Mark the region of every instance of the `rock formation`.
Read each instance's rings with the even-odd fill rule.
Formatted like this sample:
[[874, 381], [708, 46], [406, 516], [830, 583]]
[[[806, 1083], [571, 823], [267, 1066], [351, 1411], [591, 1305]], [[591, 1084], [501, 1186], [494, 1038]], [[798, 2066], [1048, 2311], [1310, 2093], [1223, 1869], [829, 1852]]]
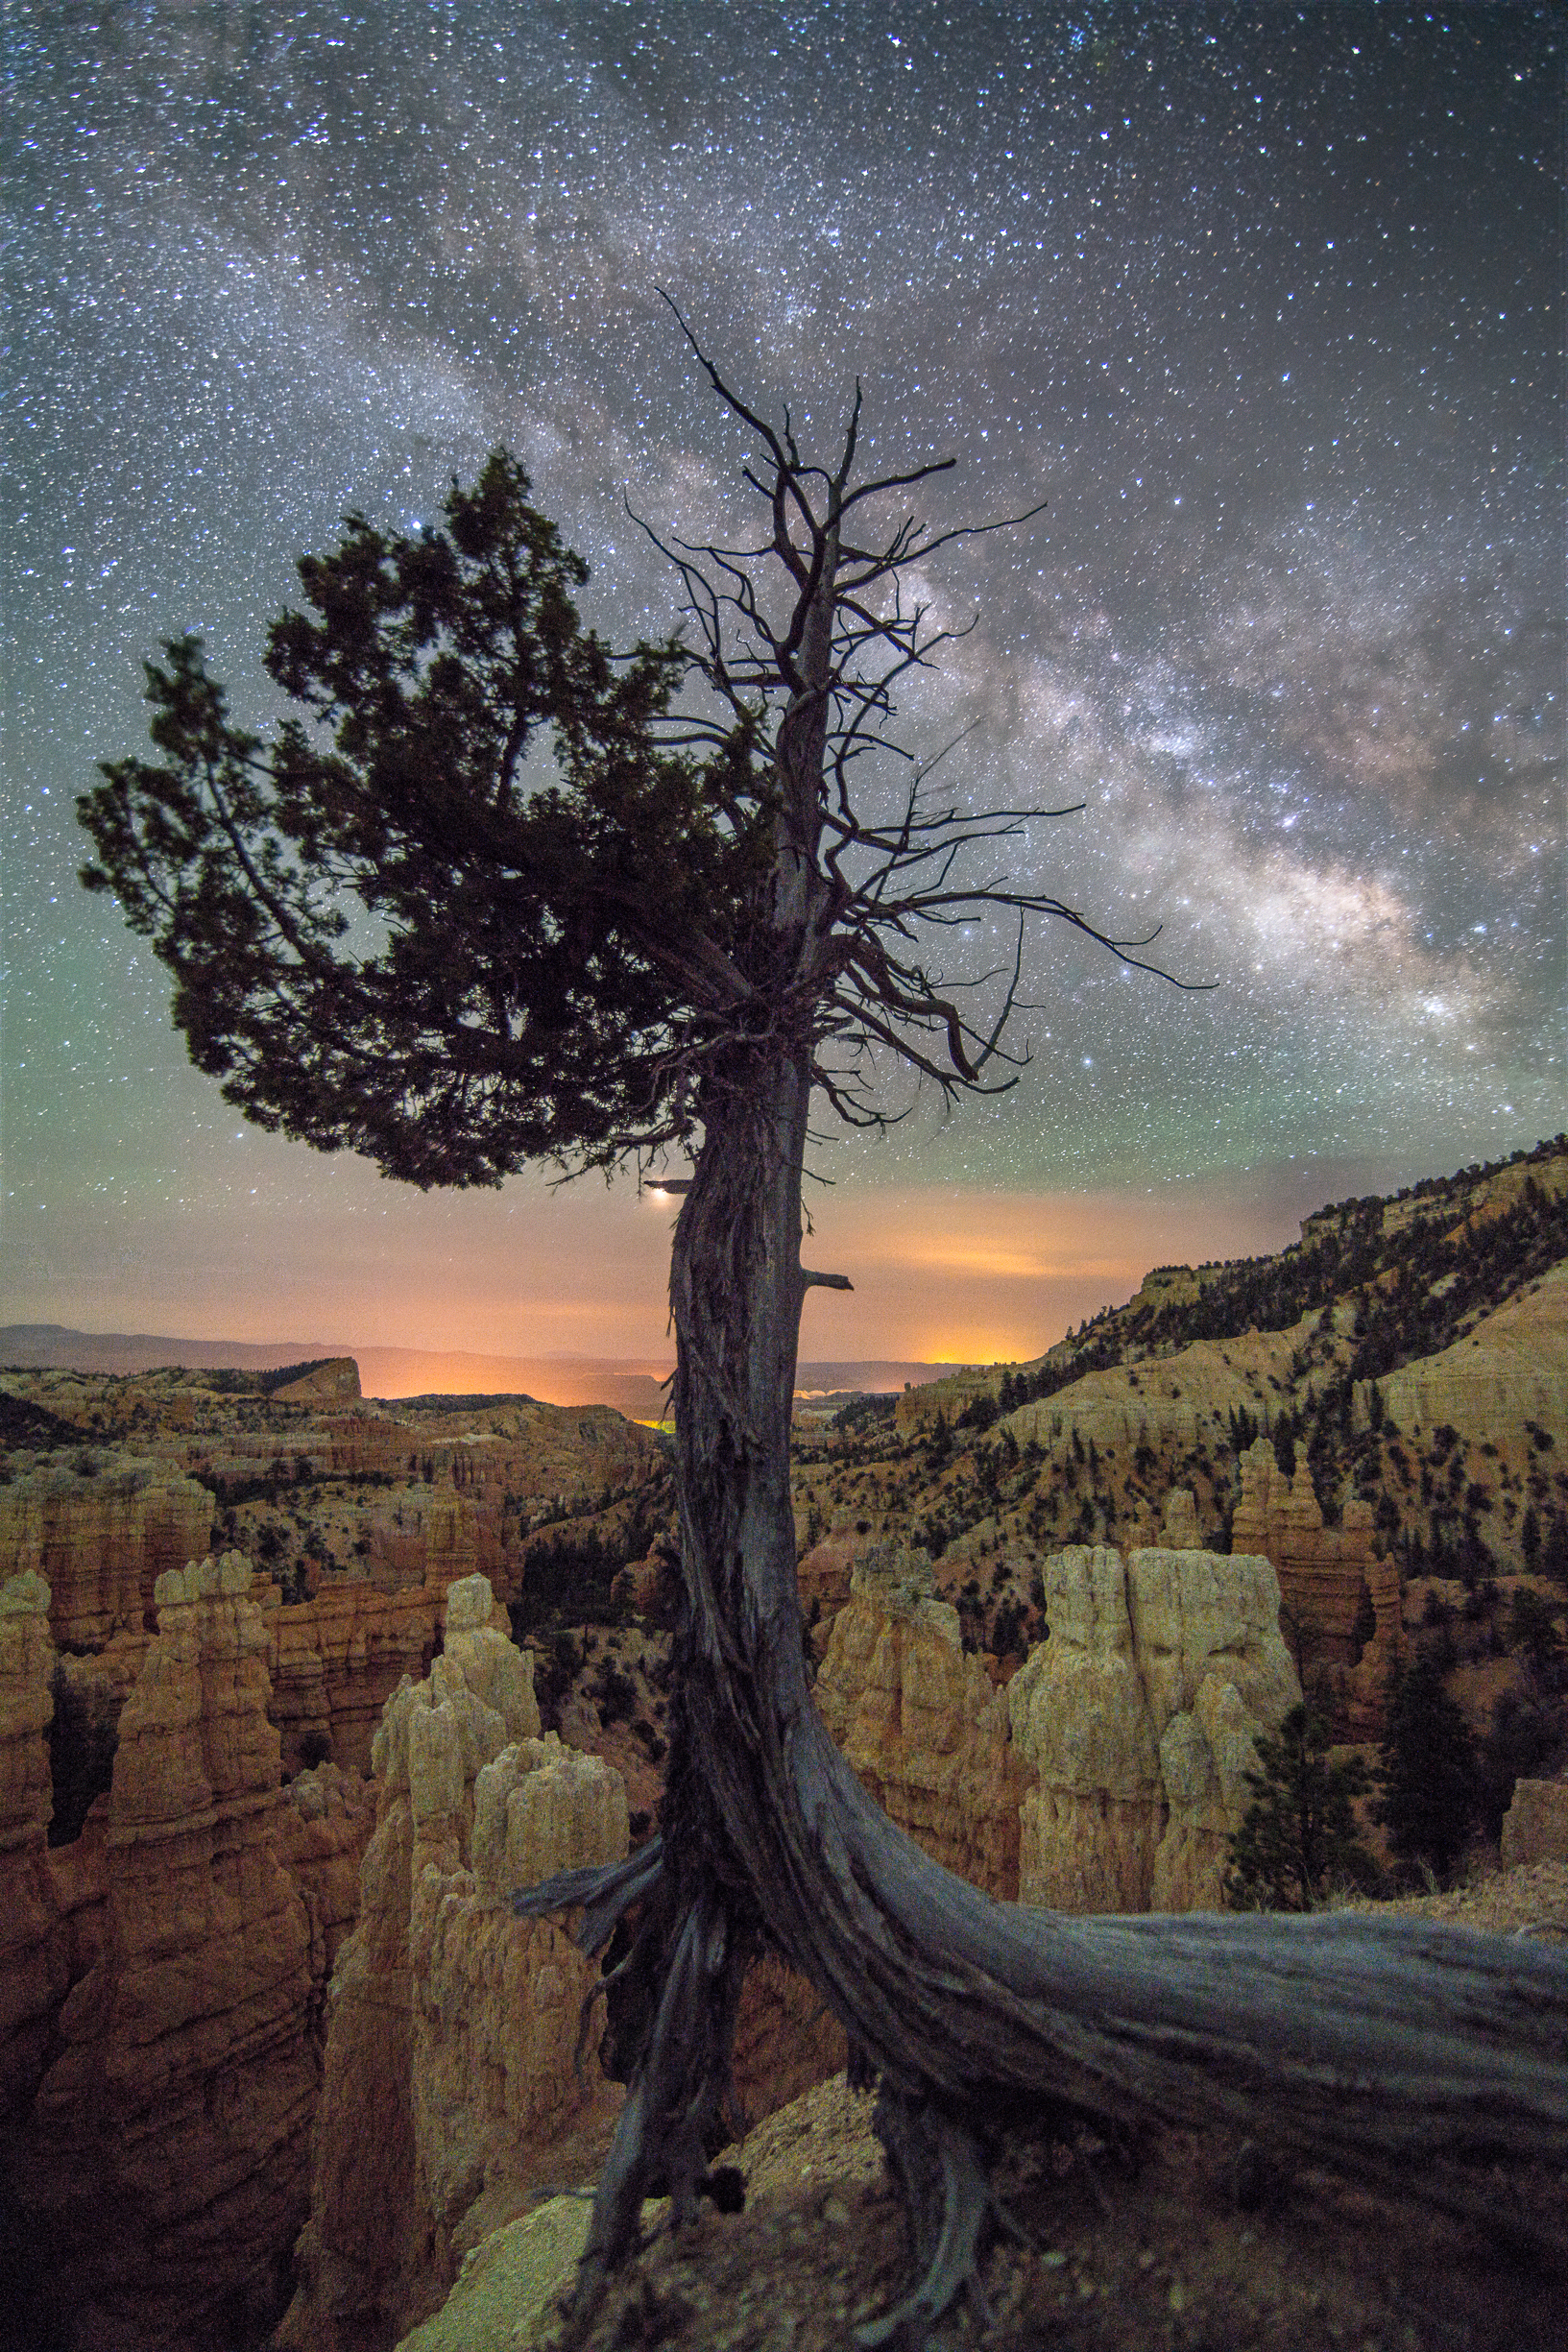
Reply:
[[55, 1655], [49, 1630], [50, 1589], [38, 1576], [26, 1570], [0, 1586], [0, 2128], [9, 2139], [16, 2120], [30, 2103], [43, 2071], [52, 2023], [68, 1984], [66, 1945], [45, 1843], [52, 1810], [47, 1731], [53, 1715], [51, 1682]]
[[375, 1583], [438, 1585], [443, 1591], [451, 1582], [478, 1572], [494, 1577], [499, 1564], [502, 1533], [501, 1515], [496, 1502], [486, 1509], [470, 1495], [448, 1485], [415, 1488], [375, 1512], [369, 1526], [369, 1572]]
[[[1387, 1690], [1405, 1649], [1397, 1562], [1391, 1557], [1377, 1559], [1372, 1545], [1373, 1513], [1363, 1501], [1346, 1503], [1340, 1528], [1328, 1530], [1305, 1467], [1290, 1479], [1279, 1469], [1270, 1441], [1259, 1438], [1241, 1459], [1242, 1496], [1235, 1513], [1232, 1540], [1237, 1551], [1263, 1554], [1273, 1564], [1279, 1582], [1281, 1617], [1304, 1679], [1313, 1684], [1325, 1676], [1336, 1700], [1336, 1734], [1348, 1740], [1376, 1739], [1384, 1728]], [[1370, 1603], [1373, 1629], [1364, 1638], [1357, 1630]]]
[[359, 1867], [374, 1824], [374, 1790], [356, 1773], [346, 1773], [332, 1761], [298, 1773], [284, 1787], [277, 1819], [276, 1847], [278, 1858], [302, 1895], [310, 1926], [312, 1984], [324, 1997], [339, 1952], [359, 1915]]
[[864, 1544], [846, 1527], [834, 1527], [828, 1535], [809, 1548], [799, 1562], [798, 1582], [802, 1612], [819, 1657], [825, 1654], [828, 1633], [835, 1616], [850, 1599], [855, 1560]]
[[213, 1496], [193, 1479], [173, 1474], [158, 1464], [121, 1458], [112, 1467], [86, 1471], [53, 1467], [36, 1470], [0, 1489], [0, 1581], [28, 1570], [42, 1578], [51, 1589], [51, 1631], [57, 1649], [102, 1651], [119, 1635], [137, 1659], [153, 1630], [156, 1582], [159, 1576], [207, 1553]]
[[310, 1600], [291, 1606], [274, 1604], [266, 1609], [274, 1715], [281, 1733], [285, 1769], [296, 1770], [312, 1755], [325, 1754], [345, 1769], [362, 1773], [370, 1768], [373, 1739], [386, 1701], [405, 1675], [423, 1676], [434, 1655], [451, 1579], [437, 1578], [390, 1592], [362, 1578], [332, 1579]]
[[324, 1360], [295, 1379], [271, 1389], [269, 1393], [275, 1401], [282, 1403], [339, 1403], [361, 1398], [361, 1389], [358, 1365], [351, 1356]]
[[540, 1734], [530, 1665], [502, 1631], [488, 1582], [477, 1576], [454, 1584], [446, 1597], [445, 1649], [422, 1683], [404, 1682], [389, 1702], [374, 1744], [377, 1822], [361, 1872], [361, 1913], [333, 1975], [310, 2218], [297, 2251], [301, 2285], [280, 2340], [308, 2352], [343, 2352], [417, 2316], [446, 2289], [460, 2250], [555, 2162], [571, 2136], [612, 2113], [620, 2096], [596, 2078], [594, 2021], [581, 2080], [572, 2067], [583, 1998], [597, 1974], [557, 1924], [516, 1921], [505, 1899], [513, 1887], [567, 1867], [617, 1858], [627, 1851], [626, 1799], [618, 1775]]
[[98, 1956], [72, 1986], [56, 2022], [60, 2052], [42, 2080], [28, 2123], [19, 2192], [82, 2343], [220, 2340], [246, 2308], [267, 2308], [306, 2199], [307, 2139], [318, 2076], [311, 2038], [311, 1930], [305, 1905], [275, 1852], [280, 1748], [267, 1717], [266, 1637], [245, 1559], [232, 1553], [157, 1579], [157, 1632], [122, 1713], [112, 1786], [103, 1817], [101, 1918], [91, 1939]]
[[1568, 1782], [1521, 1779], [1516, 1782], [1510, 1806], [1502, 1825], [1501, 1851], [1504, 1868], [1548, 1861], [1568, 1861]]
[[824, 1723], [864, 1784], [887, 1812], [938, 1860], [1003, 1900], [1016, 1899], [1019, 1888], [1019, 1805], [1030, 1776], [1009, 1745], [1007, 1703], [978, 1657], [963, 1654], [956, 1610], [938, 1599], [929, 1559], [924, 1552], [878, 1544], [865, 1548], [854, 1568], [848, 1604], [837, 1612], [815, 1689]]
[[1172, 1488], [1166, 1497], [1163, 1525], [1158, 1548], [1172, 1551], [1195, 1551], [1203, 1548], [1197, 1523], [1194, 1495], [1190, 1488]]
[[[1225, 1429], [1232, 1410], [1261, 1411], [1278, 1396], [1293, 1354], [1317, 1329], [1321, 1318], [1315, 1309], [1289, 1328], [1190, 1343], [1173, 1352], [1086, 1372], [1056, 1392], [1015, 1408], [1004, 1420], [1020, 1446], [1033, 1441], [1053, 1457], [1076, 1435], [1082, 1445], [1093, 1440], [1101, 1450], [1130, 1450], [1145, 1442], [1180, 1450]], [[976, 1394], [996, 1395], [1000, 1374], [995, 1371], [951, 1376], [907, 1393], [899, 1402], [895, 1422], [901, 1434], [912, 1436], [943, 1411], [950, 1420]]]
[[[1550, 1433], [1557, 1444], [1568, 1445], [1568, 1264], [1560, 1264], [1477, 1323], [1471, 1332], [1447, 1348], [1390, 1372], [1378, 1384], [1386, 1410], [1399, 1429], [1416, 1440], [1446, 1423], [1471, 1443], [1494, 1442], [1532, 1421]], [[1357, 1389], [1358, 1417], [1364, 1427], [1370, 1401], [1370, 1383]]]
[[1250, 1799], [1243, 1780], [1258, 1731], [1274, 1728], [1301, 1693], [1278, 1628], [1279, 1588], [1267, 1559], [1159, 1549], [1137, 1550], [1126, 1563], [1110, 1547], [1074, 1546], [1050, 1560], [1045, 1572], [1049, 1639], [1036, 1647], [1006, 1691], [1014, 1746], [1039, 1778], [1021, 1805], [1020, 1899], [1072, 1911], [1187, 1910], [1219, 1904], [1226, 1842]]
[[[330, 1989], [325, 2078], [316, 2131], [310, 2217], [297, 2248], [298, 2291], [278, 2341], [301, 2352], [358, 2352], [439, 2304], [466, 2249], [525, 2203], [539, 2181], [592, 2170], [623, 2093], [603, 2077], [595, 2058], [604, 2012], [596, 2009], [576, 2068], [583, 2000], [599, 1976], [558, 1923], [521, 1923], [510, 1911], [510, 1892], [564, 1869], [621, 1857], [629, 1848], [625, 1782], [610, 1765], [540, 1733], [529, 1655], [513, 1647], [484, 1577], [456, 1583], [446, 1596], [444, 1651], [419, 1685], [406, 1678], [388, 1703], [373, 1747], [377, 1827], [363, 1858], [358, 1923], [340, 1949]], [[755, 2118], [845, 2064], [844, 2038], [810, 1989], [767, 1959], [749, 1977], [737, 2024], [735, 2076], [742, 2107]]]

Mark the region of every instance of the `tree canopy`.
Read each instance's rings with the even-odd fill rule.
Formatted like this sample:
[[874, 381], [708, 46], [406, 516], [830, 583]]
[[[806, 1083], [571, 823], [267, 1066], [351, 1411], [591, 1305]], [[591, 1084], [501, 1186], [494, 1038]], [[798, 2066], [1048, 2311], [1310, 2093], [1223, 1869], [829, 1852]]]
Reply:
[[[265, 667], [294, 707], [269, 740], [233, 723], [198, 637], [173, 639], [145, 669], [157, 760], [121, 758], [77, 805], [98, 853], [82, 881], [109, 891], [175, 977], [174, 1015], [194, 1061], [250, 1119], [328, 1152], [350, 1147], [419, 1186], [495, 1184], [534, 1158], [575, 1172], [692, 1140], [705, 1080], [732, 1057], [788, 1033], [808, 1043], [814, 1079], [851, 1121], [878, 1120], [867, 1055], [879, 1042], [946, 1087], [992, 1084], [1006, 1010], [982, 1035], [909, 942], [920, 924], [950, 930], [987, 908], [1057, 915], [1133, 962], [1141, 942], [1112, 941], [1063, 902], [960, 871], [963, 852], [1015, 841], [1031, 811], [966, 812], [929, 801], [919, 769], [892, 824], [866, 822], [851, 790], [856, 761], [891, 743], [892, 684], [944, 642], [900, 595], [905, 570], [965, 533], [928, 534], [908, 520], [863, 547], [848, 535], [865, 501], [944, 470], [930, 466], [851, 489], [855, 423], [836, 477], [821, 474], [727, 394], [773, 452], [772, 535], [757, 548], [668, 548], [685, 587], [688, 638], [615, 655], [576, 610], [589, 569], [531, 502], [529, 478], [505, 449], [494, 451], [470, 489], [453, 480], [442, 527], [392, 535], [352, 512], [335, 552], [300, 561], [303, 605], [272, 624]], [[781, 829], [793, 863], [821, 871], [810, 943], [778, 920]], [[775, 623], [754, 576], [760, 562], [785, 574], [792, 610]], [[810, 793], [786, 811], [779, 780], [803, 761]], [[820, 476], [831, 521], [817, 529], [803, 490]], [[818, 654], [806, 638], [817, 608], [832, 633]]]
[[612, 1163], [639, 1142], [684, 1132], [699, 1010], [728, 984], [769, 843], [766, 787], [736, 740], [697, 760], [654, 740], [687, 664], [677, 648], [641, 645], [618, 663], [575, 610], [588, 569], [528, 499], [529, 480], [506, 451], [494, 453], [470, 490], [452, 483], [444, 528], [391, 537], [355, 513], [336, 552], [299, 565], [306, 610], [287, 612], [271, 627], [266, 668], [298, 707], [269, 742], [234, 726], [196, 637], [170, 642], [147, 672], [153, 742], [163, 758], [115, 761], [80, 810], [99, 854], [82, 877], [89, 888], [109, 889], [176, 977], [174, 1014], [195, 1061], [249, 1117], [329, 1152], [349, 1146], [420, 1186], [495, 1184], [536, 1156], [567, 1165]]

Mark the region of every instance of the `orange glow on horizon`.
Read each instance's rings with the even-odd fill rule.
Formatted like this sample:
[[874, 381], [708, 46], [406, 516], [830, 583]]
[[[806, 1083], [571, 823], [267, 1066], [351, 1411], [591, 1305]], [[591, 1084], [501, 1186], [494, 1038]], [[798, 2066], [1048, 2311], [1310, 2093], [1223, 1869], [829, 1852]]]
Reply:
[[[411, 1195], [345, 1164], [325, 1202], [308, 1205], [289, 1187], [257, 1198], [238, 1252], [227, 1202], [217, 1198], [188, 1207], [173, 1245], [129, 1253], [107, 1271], [83, 1236], [7, 1299], [9, 1317], [84, 1329], [292, 1346], [301, 1351], [417, 1355], [394, 1385], [364, 1383], [372, 1394], [513, 1388], [525, 1363], [534, 1393], [547, 1399], [564, 1358], [664, 1372], [673, 1355], [668, 1291], [670, 1227], [680, 1196], [654, 1184], [551, 1188], [543, 1177], [514, 1178], [503, 1194]], [[852, 1291], [810, 1290], [799, 1344], [804, 1362], [987, 1363], [1032, 1360], [1082, 1321], [1133, 1296], [1151, 1267], [1275, 1250], [1296, 1237], [1298, 1218], [1320, 1195], [1266, 1175], [1096, 1194], [997, 1191], [966, 1185], [839, 1185], [810, 1199], [809, 1266], [848, 1276]]]

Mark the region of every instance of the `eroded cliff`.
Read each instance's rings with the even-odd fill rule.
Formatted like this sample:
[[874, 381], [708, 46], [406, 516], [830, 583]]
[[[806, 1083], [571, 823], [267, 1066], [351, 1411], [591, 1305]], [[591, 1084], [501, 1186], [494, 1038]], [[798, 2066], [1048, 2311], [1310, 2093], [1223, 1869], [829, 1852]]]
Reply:
[[1135, 1551], [1125, 1563], [1113, 1547], [1071, 1547], [1047, 1564], [1048, 1639], [1034, 1650], [1006, 1691], [1014, 1745], [1038, 1777], [1021, 1811], [1020, 1899], [1075, 1912], [1219, 1908], [1226, 1842], [1250, 1800], [1244, 1779], [1259, 1730], [1272, 1730], [1302, 1694], [1280, 1633], [1278, 1584], [1267, 1559], [1157, 1548]]
[[510, 1641], [486, 1579], [459, 1581], [446, 1595], [444, 1650], [423, 1681], [405, 1680], [387, 1706], [374, 1744], [377, 1825], [362, 1864], [360, 1914], [334, 1972], [309, 2220], [298, 2247], [299, 2289], [280, 2340], [303, 2352], [337, 2352], [386, 2340], [444, 2293], [463, 2247], [597, 2124], [619, 2103], [594, 2063], [598, 2025], [590, 2031], [581, 2077], [572, 2064], [583, 2000], [597, 1973], [557, 1924], [517, 1921], [506, 1900], [512, 1888], [572, 1866], [619, 1858], [628, 1849], [624, 1785], [607, 1766], [540, 1735], [530, 1661]]
[[51, 2247], [50, 2275], [81, 2344], [212, 2340], [274, 2298], [291, 2233], [305, 2210], [309, 2126], [316, 2097], [317, 2055], [311, 2040], [312, 1924], [297, 1884], [277, 1858], [278, 1735], [267, 1718], [266, 1639], [246, 1560], [233, 1554], [159, 1575], [155, 1592], [158, 1627], [124, 1709], [101, 1846], [96, 1952], [54, 2020], [59, 2046], [27, 2115], [17, 2194], [38, 2239]]

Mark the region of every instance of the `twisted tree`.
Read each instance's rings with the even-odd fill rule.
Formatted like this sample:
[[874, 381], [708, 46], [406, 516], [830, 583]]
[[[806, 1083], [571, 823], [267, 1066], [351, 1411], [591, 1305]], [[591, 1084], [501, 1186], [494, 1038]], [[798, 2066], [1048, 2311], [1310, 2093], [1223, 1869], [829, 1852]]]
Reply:
[[[503, 452], [447, 501], [446, 529], [390, 539], [354, 515], [335, 555], [300, 565], [307, 608], [274, 624], [266, 663], [302, 711], [267, 742], [235, 727], [192, 639], [148, 668], [157, 761], [118, 761], [78, 806], [98, 850], [84, 882], [110, 889], [175, 976], [175, 1017], [196, 1060], [248, 1116], [330, 1151], [348, 1145], [420, 1185], [495, 1183], [528, 1159], [649, 1172], [688, 1154], [670, 1270], [684, 1593], [660, 1834], [623, 1864], [522, 1892], [520, 1910], [582, 1908], [581, 1940], [600, 1953], [627, 1919], [617, 2009], [630, 2090], [597, 2195], [576, 2296], [580, 2316], [637, 2243], [643, 2196], [667, 2189], [678, 2222], [695, 2211], [723, 2125], [733, 2023], [747, 1962], [764, 1945], [814, 1982], [881, 2087], [879, 2128], [906, 2194], [920, 2274], [907, 2301], [860, 2340], [922, 2335], [968, 2287], [988, 2208], [986, 2134], [1012, 2114], [1118, 2131], [1151, 2119], [1209, 2120], [1469, 2214], [1516, 2213], [1497, 2168], [1568, 2158], [1568, 1966], [1545, 1951], [1350, 1916], [1071, 1919], [996, 1903], [936, 1866], [871, 1803], [820, 1727], [804, 1669], [787, 1450], [800, 1317], [810, 1285], [846, 1279], [802, 1267], [802, 1190], [812, 1094], [852, 1124], [881, 1118], [877, 1081], [895, 1060], [953, 1095], [1012, 1083], [1007, 1034], [1030, 920], [1059, 920], [1135, 963], [1149, 942], [1112, 939], [1064, 902], [1006, 875], [1031, 811], [966, 812], [913, 768], [890, 813], [870, 814], [861, 764], [893, 756], [894, 689], [943, 642], [907, 592], [911, 571], [965, 533], [926, 531], [903, 508], [935, 465], [856, 484], [857, 395], [836, 466], [823, 469], [736, 394], [693, 343], [712, 387], [748, 434], [763, 525], [751, 546], [667, 546], [684, 589], [686, 639], [615, 658], [579, 621], [572, 595], [585, 577]], [[987, 998], [948, 979], [922, 942], [1000, 913], [1019, 927]]]

